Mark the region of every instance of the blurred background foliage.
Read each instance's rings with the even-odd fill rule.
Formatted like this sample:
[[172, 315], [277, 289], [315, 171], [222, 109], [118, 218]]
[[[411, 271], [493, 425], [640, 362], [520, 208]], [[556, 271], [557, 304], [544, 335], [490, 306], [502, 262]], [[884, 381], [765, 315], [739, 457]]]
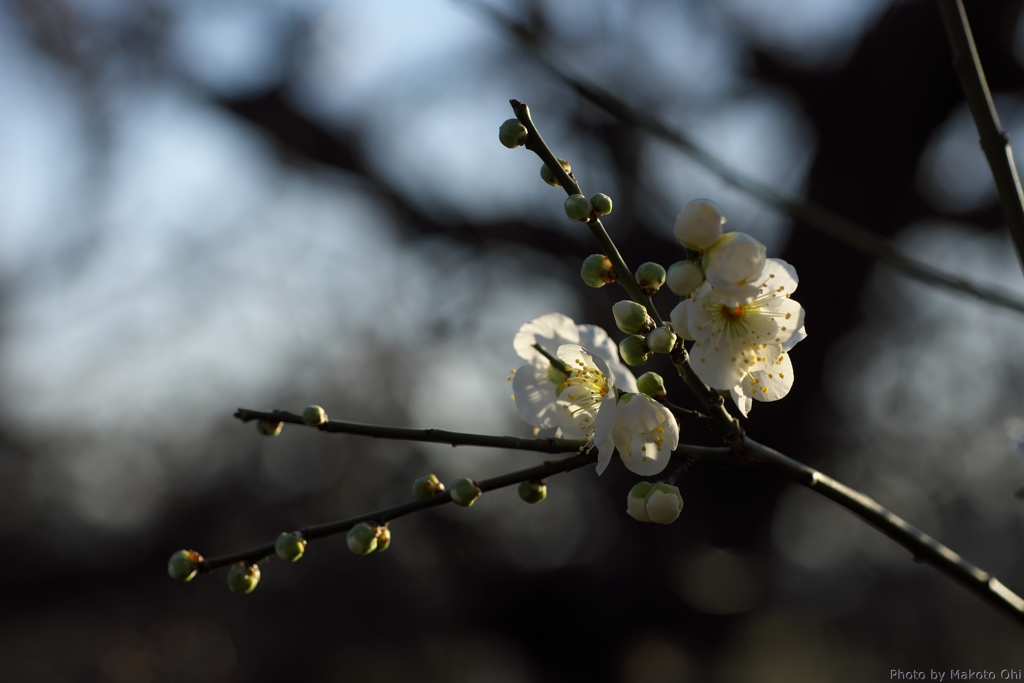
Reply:
[[[484, 477], [537, 462], [542, 456], [331, 436], [292, 427], [272, 440], [230, 418], [235, 407], [298, 409], [319, 402], [334, 418], [507, 434], [528, 434], [508, 400], [513, 334], [524, 321], [553, 310], [611, 329], [616, 289], [588, 290], [577, 277], [581, 259], [596, 249], [587, 232], [562, 216], [562, 193], [539, 182], [537, 158], [496, 141], [511, 96], [528, 102], [545, 137], [589, 191], [612, 194], [617, 209], [606, 223], [631, 264], [682, 258], [671, 232], [672, 216], [690, 198], [714, 198], [734, 229], [752, 233], [799, 270], [810, 335], [795, 353], [798, 381], [786, 401], [756, 405], [746, 428], [757, 438], [860, 489], [1022, 592], [1024, 586], [1024, 503], [1013, 496], [1024, 482], [1024, 317], [918, 285], [733, 190], [673, 149], [609, 117], [577, 97], [470, 3], [441, 0], [5, 0], [0, 7], [0, 528], [8, 554], [0, 573], [0, 670], [9, 681], [573, 681], [725, 683], [888, 680], [890, 668], [1021, 668], [1020, 629], [835, 505], [762, 472], [692, 469], [681, 482], [687, 509], [671, 528], [635, 524], [622, 511], [633, 476], [615, 465], [601, 478], [584, 471], [552, 478], [545, 502], [527, 507], [511, 490], [488, 494], [471, 509], [439, 509], [395, 522], [388, 553], [357, 559], [338, 538], [315, 543], [295, 567], [268, 561], [257, 592], [244, 598], [227, 592], [221, 573], [182, 586], [166, 578], [166, 557], [183, 546], [214, 556], [266, 541], [286, 530], [404, 501], [415, 475]], [[578, 72], [682, 129], [737, 169], [780, 190], [809, 197], [896, 240], [920, 259], [1024, 295], [1023, 283], [932, 0], [599, 0], [488, 0]], [[969, 0], [967, 8], [1003, 121], [1015, 140], [1024, 139], [1024, 23], [1019, 2]], [[677, 402], [693, 404], [667, 363], [653, 362]], [[684, 426], [683, 440], [708, 444], [708, 437]], [[666, 314], [674, 302], [666, 290], [656, 300]]]

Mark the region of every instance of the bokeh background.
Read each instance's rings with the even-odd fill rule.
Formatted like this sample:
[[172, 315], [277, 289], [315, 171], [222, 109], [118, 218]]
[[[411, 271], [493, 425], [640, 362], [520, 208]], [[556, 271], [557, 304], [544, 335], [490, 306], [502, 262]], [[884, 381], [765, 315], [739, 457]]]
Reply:
[[[207, 682], [293, 680], [339, 681], [852, 682], [889, 680], [891, 669], [1024, 668], [1021, 629], [832, 503], [760, 471], [693, 468], [681, 482], [687, 509], [670, 528], [636, 524], [622, 512], [634, 476], [614, 465], [601, 479], [584, 470], [550, 479], [548, 500], [528, 507], [510, 490], [488, 494], [471, 509], [439, 509], [396, 521], [388, 553], [357, 559], [339, 538], [314, 543], [298, 565], [267, 561], [258, 590], [246, 597], [228, 593], [221, 573], [178, 585], [165, 576], [166, 557], [183, 546], [214, 556], [264, 542], [287, 530], [405, 501], [415, 475], [486, 477], [541, 461], [539, 455], [370, 440], [292, 428], [271, 440], [230, 417], [236, 407], [298, 409], [317, 402], [336, 418], [494, 433], [528, 434], [508, 399], [513, 334], [524, 321], [553, 310], [611, 329], [615, 288], [587, 289], [578, 278], [580, 259], [597, 250], [585, 230], [562, 215], [563, 194], [538, 180], [539, 160], [496, 141], [511, 96], [528, 102], [545, 137], [590, 192], [604, 191], [617, 202], [607, 225], [630, 263], [678, 261], [671, 220], [685, 201], [706, 196], [723, 206], [731, 229], [748, 231], [798, 268], [810, 335], [793, 353], [798, 382], [784, 402], [755, 405], [746, 428], [759, 439], [864, 491], [1021, 592], [1024, 588], [1024, 468], [1024, 316], [915, 283], [737, 192], [669, 146], [609, 117], [575, 95], [472, 3], [447, 0], [10, 0], [0, 3], [0, 425], [0, 670], [4, 681]], [[935, 2], [877, 0], [486, 0], [577, 72], [688, 133], [735, 169], [784, 192], [811, 198], [892, 238], [918, 259], [1024, 296], [1024, 284], [954, 71]], [[1024, 141], [1024, 26], [1020, 2], [968, 0], [968, 11], [1005, 128]], [[655, 360], [675, 401], [693, 404], [663, 358]], [[667, 290], [655, 299], [665, 313], [674, 304]], [[687, 425], [684, 440], [711, 443]]]

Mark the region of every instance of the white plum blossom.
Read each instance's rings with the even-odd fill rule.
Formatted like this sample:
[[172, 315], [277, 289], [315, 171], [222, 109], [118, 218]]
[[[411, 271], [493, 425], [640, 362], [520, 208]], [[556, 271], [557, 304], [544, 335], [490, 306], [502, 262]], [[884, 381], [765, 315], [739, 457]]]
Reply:
[[766, 249], [763, 244], [751, 236], [741, 232], [730, 232], [721, 235], [716, 242], [707, 249], [702, 260], [706, 279], [713, 287], [720, 288], [742, 287], [757, 282], [766, 262]]
[[664, 470], [668, 463], [672, 452], [678, 446], [679, 430], [677, 420], [665, 406], [643, 394], [626, 393], [610, 404], [603, 404], [597, 417], [594, 441], [599, 447], [597, 472], [602, 473], [610, 461], [613, 450], [617, 449], [624, 464], [629, 470], [642, 476], [652, 476]]
[[[695, 340], [691, 353], [691, 364], [698, 378], [714, 389], [731, 391], [749, 377], [747, 389], [754, 378], [763, 383], [762, 375], [756, 373], [772, 367], [790, 347], [805, 336], [803, 308], [789, 297], [797, 288], [796, 270], [780, 259], [768, 259], [753, 284], [720, 288], [706, 282], [688, 299], [680, 304], [671, 316], [674, 324], [685, 324], [688, 336]], [[772, 395], [783, 396], [789, 388], [780, 384]], [[762, 392], [759, 388], [753, 397], [764, 397], [774, 391]]]
[[[559, 313], [549, 313], [524, 324], [514, 337], [513, 346], [518, 355], [529, 363], [513, 371], [513, 388], [516, 405], [522, 419], [537, 429], [557, 429], [565, 419], [556, 402], [560, 393], [565, 387], [566, 375], [552, 366], [549, 358], [533, 347], [537, 344], [550, 354], [557, 357], [557, 350], [564, 345], [579, 345], [604, 362], [613, 384], [624, 391], [636, 391], [636, 378], [619, 360], [617, 346], [602, 328], [592, 325], [577, 325], [568, 317]], [[570, 359], [558, 357], [564, 362]]]

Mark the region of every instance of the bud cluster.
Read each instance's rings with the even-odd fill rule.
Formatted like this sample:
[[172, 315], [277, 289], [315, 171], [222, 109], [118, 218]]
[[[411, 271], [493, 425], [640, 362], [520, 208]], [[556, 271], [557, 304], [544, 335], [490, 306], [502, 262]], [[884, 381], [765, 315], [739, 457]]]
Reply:
[[353, 526], [347, 533], [346, 540], [349, 550], [358, 555], [367, 555], [374, 552], [382, 552], [390, 546], [391, 534], [386, 524], [380, 525], [373, 521], [364, 521]]

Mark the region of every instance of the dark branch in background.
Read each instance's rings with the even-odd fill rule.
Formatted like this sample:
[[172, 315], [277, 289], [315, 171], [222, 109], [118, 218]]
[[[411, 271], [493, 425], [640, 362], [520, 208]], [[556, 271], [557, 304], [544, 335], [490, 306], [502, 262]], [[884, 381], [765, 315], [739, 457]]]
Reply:
[[273, 140], [284, 160], [312, 162], [349, 173], [395, 215], [397, 228], [416, 235], [441, 235], [473, 245], [495, 240], [535, 248], [539, 244], [546, 244], [551, 253], [560, 254], [582, 251], [582, 246], [573, 247], [563, 234], [546, 230], [524, 221], [506, 221], [483, 223], [447, 216], [439, 216], [410, 202], [406, 194], [391, 185], [372, 168], [352, 133], [332, 130], [301, 114], [288, 100], [283, 86], [249, 97], [215, 100], [219, 105], [258, 128]]
[[[1024, 302], [1008, 293], [991, 287], [975, 284], [906, 255], [890, 242], [866, 227], [813, 202], [788, 197], [737, 172], [704, 150], [683, 132], [672, 128], [639, 108], [630, 105], [609, 92], [575, 75], [542, 49], [539, 44], [539, 37], [528, 28], [505, 17], [497, 11], [471, 0], [460, 0], [485, 14], [507, 31], [540, 63], [585, 98], [619, 120], [656, 136], [672, 145], [730, 185], [803, 223], [857, 250], [867, 254], [907, 276], [930, 285], [967, 294], [994, 305], [1024, 313]], [[1007, 139], [1000, 136], [998, 154], [1003, 165], [1012, 160]], [[1021, 243], [1013, 234], [1019, 250]], [[1017, 182], [1016, 191], [1021, 189]]]
[[1002, 129], [978, 54], [962, 0], [938, 0], [942, 18], [954, 57], [953, 64], [965, 93], [969, 109], [978, 129], [981, 145], [993, 175], [1002, 207], [1017, 252], [1019, 264], [1024, 268], [1024, 195], [1013, 159], [1009, 135]]

